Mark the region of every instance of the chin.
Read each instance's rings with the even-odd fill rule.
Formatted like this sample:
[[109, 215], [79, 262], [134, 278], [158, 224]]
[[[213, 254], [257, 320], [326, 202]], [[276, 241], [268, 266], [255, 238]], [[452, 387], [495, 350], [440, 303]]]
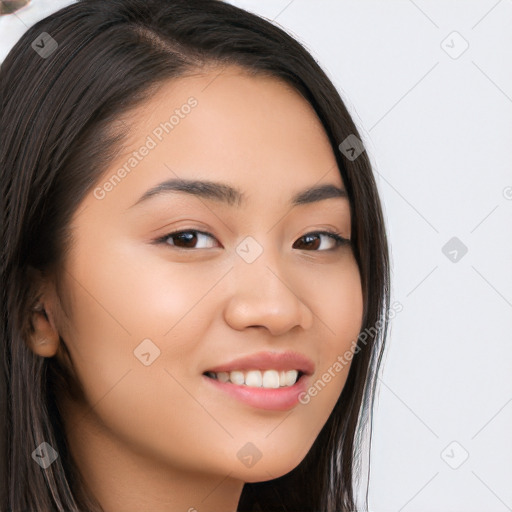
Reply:
[[287, 457], [280, 454], [276, 454], [269, 460], [263, 461], [264, 457], [261, 458], [253, 467], [240, 469], [237, 470], [240, 479], [247, 483], [253, 483], [274, 480], [287, 474], [298, 467], [304, 458], [304, 456], [298, 459], [296, 454]]

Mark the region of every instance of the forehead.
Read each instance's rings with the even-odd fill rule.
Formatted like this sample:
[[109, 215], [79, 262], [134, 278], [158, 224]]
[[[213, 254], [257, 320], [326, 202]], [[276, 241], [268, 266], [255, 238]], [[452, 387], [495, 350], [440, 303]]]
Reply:
[[[148, 99], [121, 120], [130, 129], [121, 152], [103, 177], [103, 181], [121, 167], [125, 167], [129, 174], [109, 197], [127, 195], [132, 204], [148, 189], [165, 180], [176, 178], [218, 181], [231, 184], [242, 192], [248, 200], [257, 199], [262, 207], [262, 200], [288, 202], [294, 191], [324, 183], [331, 183], [343, 188], [341, 177], [331, 145], [322, 125], [311, 105], [293, 88], [276, 77], [252, 75], [237, 66], [205, 70], [195, 74], [167, 81], [154, 90]], [[127, 162], [134, 159], [133, 152], [145, 146], [152, 146], [132, 169], [125, 166]]]

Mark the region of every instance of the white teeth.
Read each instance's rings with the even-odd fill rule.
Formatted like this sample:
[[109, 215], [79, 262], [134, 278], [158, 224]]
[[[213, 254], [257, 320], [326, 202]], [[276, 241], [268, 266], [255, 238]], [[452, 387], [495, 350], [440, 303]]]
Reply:
[[279, 388], [280, 386], [280, 381], [279, 374], [277, 371], [273, 370], [268, 370], [264, 372], [263, 377], [263, 387], [268, 388]]
[[245, 377], [243, 372], [239, 371], [233, 371], [229, 373], [229, 376], [230, 380], [233, 384], [242, 385], [243, 385], [245, 381]]
[[293, 385], [296, 381], [297, 380], [298, 372], [297, 370], [291, 370], [286, 372], [285, 377], [285, 386], [289, 386]]
[[284, 371], [270, 370], [261, 371], [259, 370], [252, 370], [244, 372], [242, 371], [220, 372], [216, 373], [210, 371], [209, 375], [223, 383], [230, 382], [237, 385], [244, 385], [252, 387], [275, 388], [293, 386], [297, 380], [299, 371], [295, 370]]
[[257, 370], [251, 370], [246, 373], [245, 379], [245, 383], [247, 386], [256, 387], [261, 387], [263, 381], [261, 372]]

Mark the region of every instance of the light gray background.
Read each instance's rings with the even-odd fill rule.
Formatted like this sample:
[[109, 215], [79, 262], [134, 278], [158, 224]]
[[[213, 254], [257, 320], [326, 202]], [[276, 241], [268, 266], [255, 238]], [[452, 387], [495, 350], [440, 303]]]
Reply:
[[[302, 42], [320, 63], [336, 85], [355, 120], [369, 152], [384, 205], [391, 246], [393, 297], [404, 309], [393, 320], [384, 363], [375, 417], [371, 456], [370, 509], [377, 512], [482, 512], [512, 511], [512, 155], [512, 1], [340, 0], [231, 0], [233, 4], [271, 19]], [[26, 28], [42, 17], [71, 1], [36, 1], [15, 15], [0, 17], [0, 61]], [[442, 250], [451, 237], [458, 237], [455, 246]], [[463, 256], [460, 242], [468, 248]]]

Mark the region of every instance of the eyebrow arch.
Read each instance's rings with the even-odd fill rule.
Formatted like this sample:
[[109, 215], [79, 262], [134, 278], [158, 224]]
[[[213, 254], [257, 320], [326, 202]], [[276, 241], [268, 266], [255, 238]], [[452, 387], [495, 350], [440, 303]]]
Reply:
[[[245, 204], [246, 196], [242, 191], [227, 184], [218, 182], [198, 180], [178, 179], [169, 179], [153, 187], [145, 192], [130, 208], [145, 201], [154, 196], [165, 194], [171, 192], [181, 192], [206, 199], [224, 203], [230, 206]], [[305, 205], [331, 198], [338, 198], [349, 199], [346, 190], [333, 184], [323, 184], [311, 187], [298, 192], [292, 198], [290, 202], [291, 206]]]

